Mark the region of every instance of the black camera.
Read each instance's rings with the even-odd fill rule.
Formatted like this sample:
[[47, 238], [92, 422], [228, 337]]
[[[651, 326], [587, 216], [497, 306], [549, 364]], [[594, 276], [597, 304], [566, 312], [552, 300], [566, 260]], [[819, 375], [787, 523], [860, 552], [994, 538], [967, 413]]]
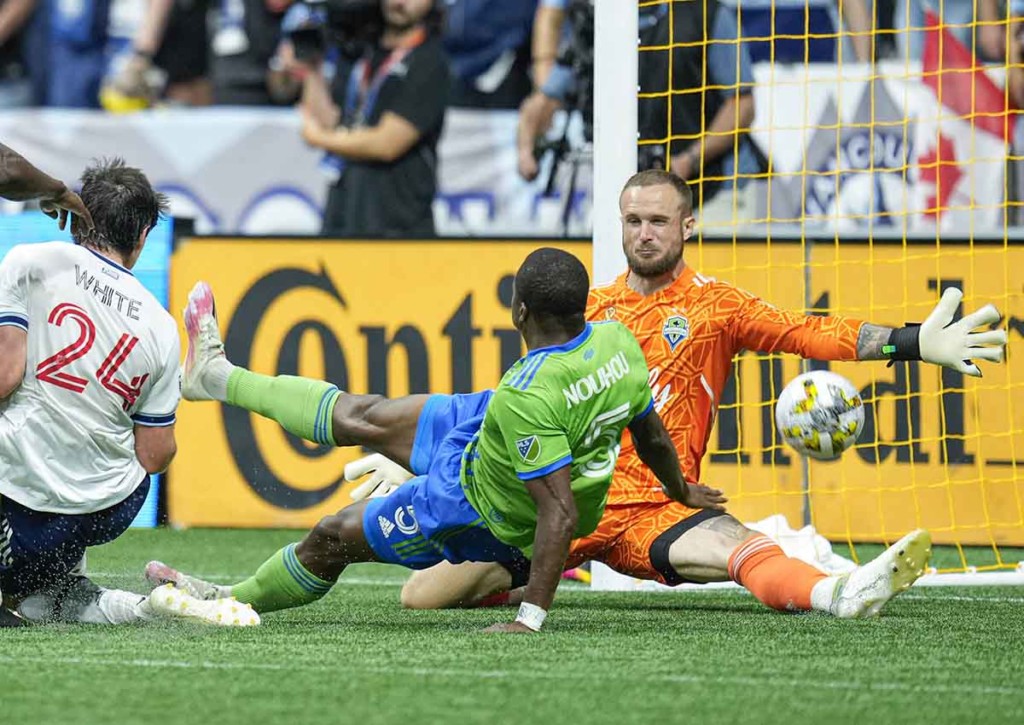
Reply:
[[343, 56], [354, 59], [362, 55], [368, 45], [375, 44], [384, 30], [384, 19], [380, 0], [302, 0], [286, 14], [281, 30], [292, 43], [297, 60], [306, 62], [322, 60], [329, 46], [338, 47]]

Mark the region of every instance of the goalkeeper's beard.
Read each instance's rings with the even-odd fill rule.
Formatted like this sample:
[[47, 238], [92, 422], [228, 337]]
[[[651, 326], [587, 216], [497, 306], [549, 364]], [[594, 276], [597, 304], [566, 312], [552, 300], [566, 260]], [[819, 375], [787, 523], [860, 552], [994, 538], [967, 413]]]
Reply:
[[678, 265], [682, 257], [682, 244], [679, 248], [667, 250], [663, 256], [652, 258], [641, 258], [626, 251], [627, 263], [631, 273], [643, 278], [656, 278], [672, 272]]

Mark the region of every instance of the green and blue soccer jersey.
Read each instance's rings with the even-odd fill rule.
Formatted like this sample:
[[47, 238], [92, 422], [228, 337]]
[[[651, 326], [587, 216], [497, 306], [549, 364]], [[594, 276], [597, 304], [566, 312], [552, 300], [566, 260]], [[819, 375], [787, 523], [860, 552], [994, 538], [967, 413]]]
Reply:
[[584, 536], [595, 530], [601, 519], [624, 428], [653, 408], [645, 358], [633, 335], [620, 322], [589, 323], [583, 333], [564, 345], [533, 350], [505, 373], [488, 406], [479, 434], [467, 448], [463, 458], [462, 481], [466, 496], [496, 538], [531, 555], [537, 516], [535, 504], [524, 483], [571, 464], [572, 489], [578, 512], [578, 526], [574, 537]]

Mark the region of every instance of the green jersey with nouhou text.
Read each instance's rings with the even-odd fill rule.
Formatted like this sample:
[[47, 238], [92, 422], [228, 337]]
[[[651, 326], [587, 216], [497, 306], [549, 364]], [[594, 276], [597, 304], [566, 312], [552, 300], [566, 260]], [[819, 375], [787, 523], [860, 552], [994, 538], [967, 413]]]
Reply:
[[630, 331], [618, 322], [589, 323], [581, 334], [564, 345], [535, 349], [507, 370], [489, 403], [479, 431], [463, 455], [461, 480], [467, 497], [496, 538], [531, 555], [537, 520], [536, 506], [524, 483], [571, 464], [572, 491], [579, 514], [574, 539], [594, 532], [602, 516], [624, 428], [653, 409], [648, 370], [642, 350]]

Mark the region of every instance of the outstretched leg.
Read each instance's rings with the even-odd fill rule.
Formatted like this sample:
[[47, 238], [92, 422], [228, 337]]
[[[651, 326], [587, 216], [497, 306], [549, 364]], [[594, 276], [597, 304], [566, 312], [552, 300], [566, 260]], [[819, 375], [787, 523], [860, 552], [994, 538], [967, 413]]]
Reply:
[[731, 579], [742, 585], [767, 606], [782, 611], [822, 611], [841, 618], [858, 618], [875, 616], [890, 599], [909, 588], [926, 568], [931, 552], [931, 538], [927, 531], [917, 530], [907, 535], [872, 561], [845, 575], [831, 576], [798, 559], [787, 556], [778, 544], [765, 535], [752, 531], [730, 516], [724, 515], [705, 520], [679, 536], [669, 547], [669, 559], [676, 572], [689, 581], [706, 582]]
[[180, 619], [222, 626], [250, 626], [259, 624], [258, 615], [247, 605], [229, 599], [199, 600], [182, 591], [168, 587], [156, 589], [149, 595], [100, 587], [83, 574], [70, 574], [56, 580], [46, 588], [26, 596], [20, 603], [19, 612], [28, 623], [43, 624], [58, 622], [107, 625], [135, 624], [161, 619]]
[[324, 517], [300, 542], [283, 547], [261, 565], [253, 576], [230, 587], [215, 585], [187, 575], [158, 562], [152, 562], [147, 566], [146, 575], [152, 584], [171, 584], [201, 599], [232, 597], [261, 613], [302, 606], [319, 600], [331, 589], [347, 566], [352, 563], [378, 561], [377, 557], [367, 541], [363, 528], [363, 513], [369, 501], [350, 505], [333, 515]]
[[294, 376], [265, 376], [233, 365], [227, 360], [217, 323], [213, 294], [208, 284], [199, 281], [190, 293], [184, 315], [188, 344], [182, 382], [183, 396], [190, 400], [215, 400], [246, 409], [276, 421], [294, 435], [324, 445], [348, 446], [359, 445], [372, 448], [408, 468], [420, 414], [430, 395], [414, 395], [392, 400], [378, 395], [358, 395], [347, 393], [326, 382]]
[[149, 606], [149, 596], [123, 590], [107, 589], [99, 586], [86, 576], [83, 569], [54, 579], [48, 586], [24, 597], [19, 604], [18, 611], [27, 620], [37, 624], [45, 624], [55, 622], [120, 625], [149, 621], [155, 617]]
[[401, 594], [402, 606], [409, 609], [438, 609], [486, 606], [490, 604], [519, 603], [508, 600], [514, 579], [511, 573], [503, 564], [482, 562], [466, 562], [455, 565], [448, 562], [442, 562], [430, 568], [415, 572], [404, 584]]

